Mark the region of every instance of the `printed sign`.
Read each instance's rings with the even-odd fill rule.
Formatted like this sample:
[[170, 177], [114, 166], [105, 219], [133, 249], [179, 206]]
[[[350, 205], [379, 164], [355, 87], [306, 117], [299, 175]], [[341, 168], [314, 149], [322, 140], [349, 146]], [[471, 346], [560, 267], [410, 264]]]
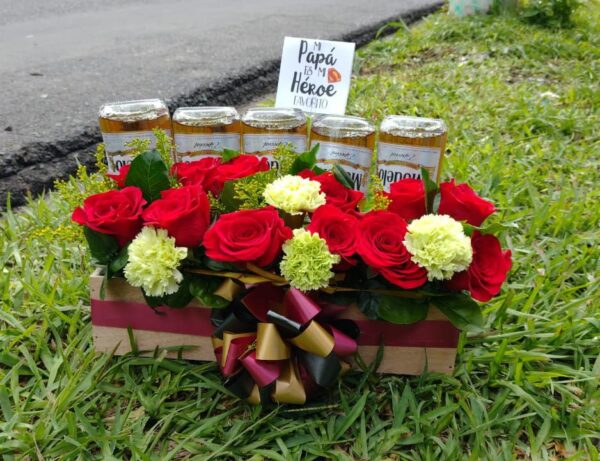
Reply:
[[353, 43], [288, 37], [285, 37], [276, 99], [276, 107], [297, 108], [306, 112], [344, 115], [349, 92], [355, 46]]

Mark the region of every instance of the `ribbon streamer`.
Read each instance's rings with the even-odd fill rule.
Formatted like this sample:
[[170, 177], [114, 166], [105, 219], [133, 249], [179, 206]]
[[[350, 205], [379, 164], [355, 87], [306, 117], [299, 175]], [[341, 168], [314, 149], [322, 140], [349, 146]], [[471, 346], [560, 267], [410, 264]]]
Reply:
[[286, 290], [270, 283], [256, 285], [240, 300], [235, 302], [225, 311], [215, 311], [213, 322], [216, 328], [213, 334], [213, 346], [222, 373], [226, 379], [225, 385], [230, 391], [254, 404], [271, 401], [279, 403], [302, 404], [313, 394], [334, 384], [341, 373], [350, 368], [342, 359], [356, 352], [358, 328], [350, 321], [338, 323], [329, 316], [327, 306], [322, 306], [305, 294], [294, 288]]
[[[221, 272], [206, 269], [186, 268], [182, 269], [189, 273], [219, 277], [238, 280], [240, 282], [248, 285], [261, 284], [271, 284], [275, 286], [286, 286], [290, 284], [286, 279], [273, 273], [260, 268], [252, 264], [247, 264], [246, 267], [251, 273], [225, 271]], [[436, 295], [433, 293], [423, 293], [399, 290], [383, 289], [365, 289], [335, 286], [327, 286], [319, 290], [325, 293], [332, 294], [338, 292], [369, 292], [403, 298], [414, 299], [421, 299]], [[334, 281], [339, 281], [344, 279], [345, 274], [339, 273], [334, 276]]]

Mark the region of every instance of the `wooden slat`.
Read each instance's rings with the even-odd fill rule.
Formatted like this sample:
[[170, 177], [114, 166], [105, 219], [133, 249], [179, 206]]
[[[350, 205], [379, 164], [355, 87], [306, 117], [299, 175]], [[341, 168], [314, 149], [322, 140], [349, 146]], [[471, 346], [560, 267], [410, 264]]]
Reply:
[[[456, 355], [456, 348], [426, 348], [389, 346], [384, 349], [384, 356], [378, 371], [382, 373], [413, 375], [420, 375], [426, 370], [448, 374], [453, 372]], [[190, 360], [215, 361], [211, 338], [192, 335], [140, 330], [135, 330], [134, 336], [138, 349], [148, 351], [145, 355], [152, 355], [157, 347], [194, 346], [194, 349], [182, 351], [181, 357]], [[121, 355], [131, 352], [130, 342], [127, 329], [93, 325], [93, 334], [96, 351]], [[105, 288], [105, 299], [141, 303], [145, 303], [141, 290], [130, 286], [124, 279], [110, 279]], [[100, 300], [100, 289], [103, 277], [97, 272], [90, 277], [91, 298]], [[359, 346], [359, 353], [366, 363], [371, 363], [376, 355], [379, 346]], [[343, 317], [353, 319], [366, 319], [357, 306], [353, 305], [343, 313]], [[432, 307], [426, 320], [448, 320], [445, 316], [437, 309]], [[177, 351], [167, 353], [168, 357], [175, 358], [179, 355]], [[191, 306], [202, 307], [197, 302]]]
[[[210, 337], [201, 337], [193, 335], [188, 335], [140, 330], [134, 330], [133, 333], [138, 350], [143, 351], [149, 351], [142, 355], [153, 355], [155, 348], [187, 346], [193, 346], [195, 349], [184, 350], [181, 355], [186, 360], [216, 361]], [[106, 353], [112, 353], [114, 349], [115, 355], [123, 355], [131, 352], [131, 348], [130, 341], [127, 329], [123, 328], [108, 327], [93, 325], [92, 332], [96, 351]], [[171, 351], [167, 353], [167, 357], [174, 358], [178, 357], [178, 351]]]
[[[399, 347], [386, 347], [381, 365], [378, 370], [379, 373], [386, 373], [410, 375], [421, 375], [426, 369], [430, 371], [448, 374], [453, 372], [456, 354], [456, 349], [450, 348], [421, 348]], [[184, 350], [181, 357], [188, 360], [215, 361], [212, 345], [210, 338], [170, 333], [137, 330], [133, 332], [136, 344], [140, 351], [148, 351], [141, 355], [152, 355], [157, 348], [184, 346], [194, 346], [196, 349]], [[123, 355], [131, 352], [129, 337], [126, 329], [110, 327], [93, 326], [93, 337], [97, 352], [110, 353], [114, 351], [115, 355]], [[378, 346], [359, 346], [359, 353], [363, 360], [368, 364], [374, 360], [378, 349]], [[169, 351], [166, 357], [175, 358], [179, 357], [177, 351]]]
[[[425, 348], [403, 347], [384, 347], [384, 355], [378, 371], [380, 373], [386, 373], [404, 375], [420, 375], [427, 369], [428, 371], [449, 374], [453, 373], [456, 356], [456, 348]], [[365, 363], [369, 364], [374, 360], [379, 346], [359, 346], [359, 353]]]

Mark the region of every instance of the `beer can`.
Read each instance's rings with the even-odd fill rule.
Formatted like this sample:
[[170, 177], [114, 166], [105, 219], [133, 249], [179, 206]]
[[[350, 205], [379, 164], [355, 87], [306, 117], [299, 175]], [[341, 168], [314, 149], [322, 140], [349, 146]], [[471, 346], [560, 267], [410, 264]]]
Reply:
[[300, 109], [292, 109], [260, 107], [249, 109], [242, 118], [242, 144], [244, 153], [252, 155], [268, 157], [271, 168], [278, 168], [279, 166], [272, 154], [279, 145], [289, 144], [295, 153], [301, 153], [306, 150], [307, 142], [307, 136], [306, 115]]
[[99, 124], [103, 139], [109, 173], [117, 173], [120, 167], [130, 163], [132, 159], [132, 150], [128, 145], [133, 139], [149, 140], [151, 149], [156, 146], [156, 140], [152, 130], [158, 128], [165, 130], [170, 137], [171, 131], [171, 122], [168, 109], [165, 103], [158, 99], [141, 100], [110, 103], [102, 105], [99, 111]]
[[172, 120], [176, 162], [190, 162], [209, 156], [220, 156], [224, 149], [241, 151], [241, 130], [239, 114], [234, 107], [181, 107], [174, 112]]
[[408, 116], [390, 115], [385, 118], [380, 125], [377, 155], [377, 170], [387, 192], [391, 184], [405, 178], [421, 179], [421, 167], [425, 168], [434, 181], [439, 181], [444, 150], [447, 137], [447, 127], [441, 119], [424, 118]]
[[335, 164], [339, 165], [350, 175], [355, 189], [366, 192], [370, 174], [375, 140], [375, 128], [368, 120], [353, 116], [329, 115], [321, 115], [314, 118], [311, 128], [310, 137], [311, 149], [316, 143], [320, 145], [317, 155], [317, 165], [324, 169], [331, 169]]

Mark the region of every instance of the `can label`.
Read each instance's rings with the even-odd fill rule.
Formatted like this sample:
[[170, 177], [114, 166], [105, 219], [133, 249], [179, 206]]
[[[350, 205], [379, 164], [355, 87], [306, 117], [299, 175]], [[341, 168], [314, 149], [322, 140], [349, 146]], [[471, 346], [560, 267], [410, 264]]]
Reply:
[[225, 149], [240, 150], [240, 133], [234, 133], [193, 134], [184, 133], [175, 133], [176, 157], [178, 162], [191, 162], [207, 156], [213, 156], [218, 155]]
[[413, 146], [379, 142], [378, 145], [378, 159], [377, 163], [378, 171], [378, 175], [382, 181], [386, 191], [389, 191], [391, 184], [404, 178], [421, 179], [421, 167], [425, 168], [429, 173], [432, 179], [436, 181], [438, 173], [441, 151], [441, 147]]
[[[118, 170], [123, 166], [131, 163], [133, 159], [132, 154], [132, 149], [126, 145], [135, 139], [148, 140], [150, 149], [156, 148], [156, 139], [152, 131], [130, 131], [132, 132], [110, 133], [102, 133], [103, 140], [108, 167], [108, 172], [112, 174], [118, 173]], [[170, 130], [164, 130], [169, 137], [170, 135]]]
[[263, 156], [267, 157], [271, 168], [279, 168], [279, 163], [272, 155], [274, 151], [279, 145], [286, 144], [291, 144], [293, 151], [300, 154], [306, 150], [306, 137], [304, 134], [274, 133], [245, 133], [243, 136], [243, 143], [244, 153], [251, 155]]
[[350, 175], [355, 189], [366, 192], [372, 160], [373, 151], [368, 148], [364, 147], [353, 146], [341, 143], [313, 140], [311, 143], [311, 148], [318, 143], [320, 146], [317, 155], [317, 166], [324, 169], [331, 169], [334, 165], [338, 164]]

